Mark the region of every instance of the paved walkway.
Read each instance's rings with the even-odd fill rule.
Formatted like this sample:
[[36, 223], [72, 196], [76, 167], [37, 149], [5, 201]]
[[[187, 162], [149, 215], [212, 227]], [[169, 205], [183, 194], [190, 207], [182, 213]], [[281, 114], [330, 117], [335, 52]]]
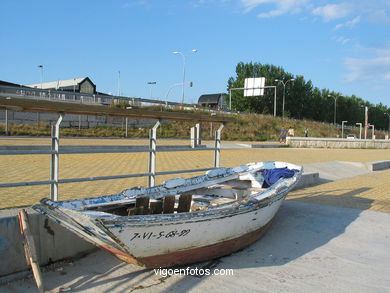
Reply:
[[[335, 161], [366, 162], [390, 159], [390, 150], [356, 149], [315, 149], [269, 148], [261, 149], [242, 148], [238, 149], [224, 149], [221, 153], [221, 167], [233, 167], [238, 165], [256, 161], [284, 161], [299, 164], [304, 164]], [[103, 176], [139, 173], [147, 172], [147, 165], [148, 157], [147, 153], [132, 153], [130, 154], [102, 154], [60, 155], [60, 178], [69, 178]], [[0, 156], [0, 183], [25, 181], [48, 180], [50, 175], [50, 155], [17, 155], [15, 156]], [[116, 193], [130, 187], [147, 185], [147, 178], [133, 178], [131, 179], [123, 179], [78, 183], [61, 184], [59, 188], [60, 194], [60, 200]], [[210, 151], [197, 151], [193, 152], [162, 152], [157, 154], [157, 171], [181, 170], [212, 167], [214, 153]], [[42, 197], [49, 197], [49, 185], [14, 188], [0, 188], [0, 209], [30, 205], [37, 203]], [[390, 172], [379, 173], [375, 172], [368, 177], [364, 176], [356, 180], [364, 189], [364, 196], [370, 191], [371, 209], [390, 211], [389, 195], [387, 200], [385, 186], [386, 182], [390, 182]], [[61, 144], [67, 145], [86, 144], [102, 145], [113, 144], [145, 144], [145, 140], [97, 139], [61, 139]], [[46, 138], [0, 138], [0, 144], [16, 145], [48, 144], [50, 140]], [[184, 144], [189, 142], [184, 140], [160, 140], [161, 144]], [[356, 192], [356, 186], [345, 181], [346, 186], [343, 194]], [[157, 177], [157, 185], [172, 177], [171, 175]], [[375, 197], [379, 186], [383, 187], [380, 198]], [[180, 176], [195, 176], [196, 173], [177, 175]], [[366, 184], [363, 184], [367, 178], [375, 178]], [[310, 188], [306, 191], [306, 196], [310, 197]], [[327, 188], [325, 184], [315, 188]], [[313, 189], [313, 194], [318, 194], [317, 189]], [[347, 197], [338, 197], [344, 202]], [[332, 184], [343, 184], [343, 181]], [[328, 193], [335, 195], [334, 191]], [[300, 196], [294, 192], [295, 197]], [[333, 188], [331, 184], [329, 190]], [[333, 196], [333, 201], [337, 198]]]
[[376, 171], [371, 173], [335, 181], [299, 190], [289, 193], [288, 199], [296, 200], [306, 202], [334, 206], [352, 208], [363, 210], [370, 210], [390, 213], [390, 191], [389, 187], [390, 177], [390, 170], [383, 171]]

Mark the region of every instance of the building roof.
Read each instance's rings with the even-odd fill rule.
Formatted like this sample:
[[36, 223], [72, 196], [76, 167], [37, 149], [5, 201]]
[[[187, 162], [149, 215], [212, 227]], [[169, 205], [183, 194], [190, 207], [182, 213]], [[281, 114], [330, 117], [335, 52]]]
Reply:
[[[42, 89], [54, 89], [70, 87], [77, 86], [81, 83], [86, 79], [90, 79], [87, 77], [83, 77], [81, 78], [77, 78], [65, 80], [61, 80], [50, 82], [46, 82], [42, 83]], [[34, 84], [26, 85], [27, 87], [36, 88], [41, 88], [41, 83], [36, 83], [38, 84]]]
[[198, 104], [206, 104], [204, 103], [211, 104], [218, 104], [219, 101], [221, 97], [225, 95], [226, 94], [220, 93], [218, 94], [206, 94], [199, 97]]
[[19, 87], [23, 86], [22, 85], [9, 82], [1, 80], [0, 81], [0, 85], [5, 86]]

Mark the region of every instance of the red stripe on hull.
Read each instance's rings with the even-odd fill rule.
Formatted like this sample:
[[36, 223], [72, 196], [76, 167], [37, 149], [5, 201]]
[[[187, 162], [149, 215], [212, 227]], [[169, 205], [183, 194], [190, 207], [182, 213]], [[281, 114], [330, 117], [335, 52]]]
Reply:
[[130, 255], [122, 251], [112, 247], [108, 245], [100, 245], [99, 247], [107, 251], [115, 256], [121, 260], [128, 263], [137, 265], [142, 266], [144, 265], [137, 260], [137, 259]]

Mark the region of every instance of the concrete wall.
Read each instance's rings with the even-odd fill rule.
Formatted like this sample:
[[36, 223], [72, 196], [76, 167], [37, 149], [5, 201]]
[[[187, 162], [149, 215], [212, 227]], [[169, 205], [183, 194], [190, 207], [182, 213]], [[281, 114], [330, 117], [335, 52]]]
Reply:
[[[32, 210], [31, 208], [28, 208], [30, 227], [33, 234], [38, 253], [38, 257], [42, 266], [62, 259], [83, 255], [96, 249], [94, 245], [90, 244], [77, 236]], [[17, 215], [18, 209], [12, 209], [10, 210], [0, 210], [0, 277], [20, 272], [27, 271], [28, 269], [24, 253], [23, 242], [20, 232], [18, 219]]]
[[378, 140], [366, 139], [368, 140], [360, 139], [342, 139], [330, 138], [292, 137], [287, 137], [286, 144], [291, 147], [302, 148], [344, 148], [365, 149], [369, 148], [384, 149], [390, 149], [390, 140]]

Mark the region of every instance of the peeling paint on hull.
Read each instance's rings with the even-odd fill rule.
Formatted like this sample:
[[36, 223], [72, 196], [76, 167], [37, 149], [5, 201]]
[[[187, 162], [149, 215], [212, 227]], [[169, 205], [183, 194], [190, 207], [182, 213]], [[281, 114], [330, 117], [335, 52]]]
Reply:
[[226, 256], [243, 249], [255, 242], [263, 236], [271, 224], [271, 221], [264, 226], [252, 232], [246, 234], [237, 238], [206, 246], [166, 254], [147, 257], [143, 258], [139, 258], [139, 260], [145, 267], [150, 268], [168, 267], [178, 265], [189, 264]]
[[[228, 169], [222, 168], [213, 170], [211, 173], [187, 179], [182, 178], [171, 180], [162, 185], [150, 188], [131, 189], [111, 196], [73, 200], [74, 201], [52, 202], [48, 200], [42, 200], [42, 205], [33, 206], [37, 211], [41, 212], [86, 240], [111, 253], [125, 262], [147, 267], [166, 267], [197, 262], [219, 257], [230, 254], [251, 244], [262, 236], [266, 231], [288, 192], [298, 181], [303, 171], [302, 167], [282, 162], [259, 162]], [[229, 186], [229, 181], [235, 184], [249, 182], [252, 190], [239, 200], [235, 199], [228, 203], [215, 206], [211, 205], [204, 210], [180, 213], [121, 216], [100, 211], [84, 209], [87, 207], [111, 205], [117, 203], [121, 205], [132, 201], [139, 196], [147, 196], [151, 198], [156, 198], [181, 194], [189, 191], [196, 192], [207, 192], [216, 186]], [[282, 178], [270, 187], [262, 190], [261, 172], [265, 169], [280, 168], [284, 167], [298, 170], [292, 178]]]

